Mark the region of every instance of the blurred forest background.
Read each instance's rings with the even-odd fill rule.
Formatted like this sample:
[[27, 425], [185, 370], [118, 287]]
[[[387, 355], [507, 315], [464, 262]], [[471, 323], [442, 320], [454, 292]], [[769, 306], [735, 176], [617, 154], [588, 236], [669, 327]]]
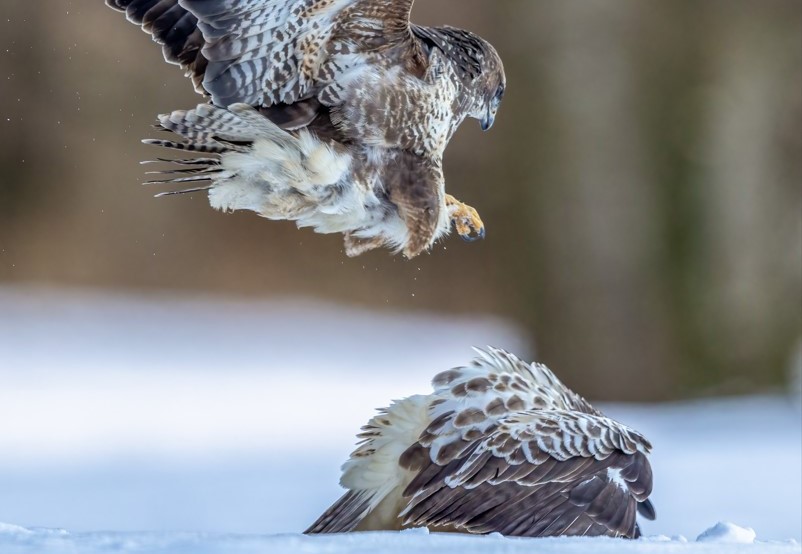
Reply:
[[202, 195], [154, 200], [138, 162], [161, 154], [141, 144], [157, 114], [200, 102], [177, 68], [163, 63], [159, 47], [100, 0], [4, 0], [0, 61], [0, 285], [44, 285], [262, 297], [301, 295], [346, 302], [378, 310], [414, 310], [464, 314], [494, 314], [516, 321], [526, 331], [539, 358], [592, 398], [654, 400], [720, 393], [744, 393], [784, 386], [802, 332], [802, 3], [798, 0], [418, 0], [414, 12], [415, 22], [468, 27], [494, 43], [505, 61], [509, 90], [493, 131], [484, 135], [474, 121], [465, 123], [446, 153], [448, 191], [480, 210], [489, 232], [485, 241], [468, 245], [453, 237], [412, 262], [378, 251], [353, 260], [344, 257], [339, 236], [323, 236], [244, 213], [225, 215], [212, 211]]

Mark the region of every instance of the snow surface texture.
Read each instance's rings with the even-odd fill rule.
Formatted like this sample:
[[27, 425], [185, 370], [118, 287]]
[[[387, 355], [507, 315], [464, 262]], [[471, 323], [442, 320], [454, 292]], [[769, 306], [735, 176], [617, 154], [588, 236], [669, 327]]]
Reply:
[[659, 536], [633, 541], [602, 538], [569, 538], [535, 539], [507, 538], [497, 535], [481, 537], [460, 535], [430, 534], [421, 528], [397, 533], [364, 533], [322, 536], [308, 536], [289, 534], [268, 536], [248, 535], [237, 536], [182, 533], [89, 533], [73, 534], [57, 530], [32, 530], [0, 524], [0, 547], [3, 554], [28, 554], [33, 552], [94, 554], [119, 552], [173, 554], [319, 554], [407, 554], [411, 553], [442, 554], [589, 554], [613, 554], [644, 553], [667, 554], [798, 554], [800, 545], [794, 541], [774, 542], [755, 542], [753, 530], [719, 522], [694, 543], [680, 537], [671, 538]]
[[[306, 301], [259, 303], [85, 294], [0, 288], [0, 522], [0, 554], [23, 552], [334, 552], [507, 552], [800, 552], [802, 529], [802, 431], [799, 400], [783, 396], [703, 401], [654, 406], [608, 405], [601, 409], [639, 430], [654, 443], [656, 522], [643, 522], [644, 534], [657, 538], [632, 543], [562, 539], [532, 542], [498, 537], [427, 536], [421, 532], [334, 537], [304, 537], [297, 535], [341, 494], [338, 469], [354, 445], [354, 434], [378, 407], [395, 398], [429, 390], [429, 380], [436, 372], [469, 361], [472, 345], [492, 344], [530, 357], [517, 330], [495, 319], [472, 320], [369, 312]], [[755, 530], [724, 524], [704, 530], [723, 519]], [[99, 529], [116, 529], [115, 533], [94, 533]]]

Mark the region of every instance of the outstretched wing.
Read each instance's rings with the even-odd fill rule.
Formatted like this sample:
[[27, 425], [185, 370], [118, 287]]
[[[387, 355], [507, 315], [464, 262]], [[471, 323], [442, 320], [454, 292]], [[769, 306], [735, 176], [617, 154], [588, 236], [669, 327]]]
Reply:
[[[435, 529], [461, 529], [475, 533], [497, 532], [518, 536], [595, 535], [634, 537], [639, 535], [636, 518], [640, 503], [644, 503], [641, 513], [654, 516], [648, 499], [652, 486], [652, 473], [647, 457], [649, 443], [636, 432], [603, 416], [560, 410], [535, 410], [515, 413], [504, 418], [486, 434], [473, 424], [479, 417], [457, 413], [435, 420], [419, 441], [405, 452], [400, 459], [401, 466], [417, 474], [403, 493], [409, 502], [401, 514], [404, 526], [425, 526]], [[449, 423], [456, 423], [462, 432], [443, 441], [438, 439]]]
[[[109, 6], [125, 12], [129, 20], [139, 25], [162, 45], [165, 59], [181, 66], [193, 81], [196, 91], [211, 97], [213, 103], [223, 106], [239, 103], [268, 107], [315, 97], [340, 76], [368, 65], [375, 53], [383, 52], [383, 63], [420, 63], [421, 56], [418, 40], [411, 31], [409, 17], [414, 0], [105, 0]], [[327, 95], [336, 95], [337, 91], [328, 87]]]

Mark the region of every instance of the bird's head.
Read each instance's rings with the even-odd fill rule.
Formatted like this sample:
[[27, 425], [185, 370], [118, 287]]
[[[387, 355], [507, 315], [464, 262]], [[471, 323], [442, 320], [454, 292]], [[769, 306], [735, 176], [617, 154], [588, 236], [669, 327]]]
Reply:
[[507, 85], [507, 79], [504, 73], [504, 66], [498, 53], [489, 42], [479, 39], [482, 43], [482, 55], [480, 61], [480, 72], [474, 81], [472, 85], [474, 95], [477, 100], [475, 108], [470, 115], [481, 123], [483, 132], [489, 130], [496, 120], [496, 114], [503, 98]]
[[499, 62], [499, 68], [486, 79], [482, 96], [483, 101], [477, 113], [472, 116], [479, 120], [483, 131], [487, 131], [493, 126], [497, 112], [499, 108], [505, 92], [506, 84], [503, 69]]
[[493, 125], [504, 95], [506, 87], [506, 79], [503, 64], [500, 57], [495, 49], [491, 44], [477, 36], [471, 34], [470, 38], [473, 48], [467, 49], [472, 52], [477, 70], [471, 75], [471, 79], [467, 82], [468, 94], [473, 100], [469, 113], [470, 117], [479, 120], [483, 131], [489, 130]]
[[488, 130], [492, 127], [506, 88], [506, 80], [502, 61], [494, 47], [488, 42], [472, 32], [451, 27], [422, 27], [412, 25], [413, 32], [429, 49], [438, 48], [449, 60], [462, 85], [460, 108], [463, 114], [481, 121], [482, 130]]

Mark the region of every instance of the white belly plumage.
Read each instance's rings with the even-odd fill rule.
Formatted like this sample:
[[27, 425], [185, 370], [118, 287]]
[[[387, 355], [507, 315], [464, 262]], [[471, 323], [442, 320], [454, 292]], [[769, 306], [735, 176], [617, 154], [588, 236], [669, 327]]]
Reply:
[[[366, 170], [362, 160], [354, 161], [352, 153], [340, 152], [319, 140], [310, 132], [301, 129], [295, 137], [283, 132], [287, 139], [278, 141], [274, 137], [257, 139], [248, 152], [229, 152], [221, 156], [221, 171], [213, 180], [214, 186], [208, 191], [211, 206], [222, 211], [249, 210], [269, 219], [296, 221], [299, 227], [311, 227], [321, 233], [351, 233], [358, 238], [367, 239], [383, 237], [390, 247], [400, 248], [407, 242], [408, 230], [393, 205], [384, 198], [382, 180], [377, 171]], [[381, 153], [367, 153], [366, 158], [381, 158]], [[353, 170], [357, 164], [362, 168], [359, 172]]]

